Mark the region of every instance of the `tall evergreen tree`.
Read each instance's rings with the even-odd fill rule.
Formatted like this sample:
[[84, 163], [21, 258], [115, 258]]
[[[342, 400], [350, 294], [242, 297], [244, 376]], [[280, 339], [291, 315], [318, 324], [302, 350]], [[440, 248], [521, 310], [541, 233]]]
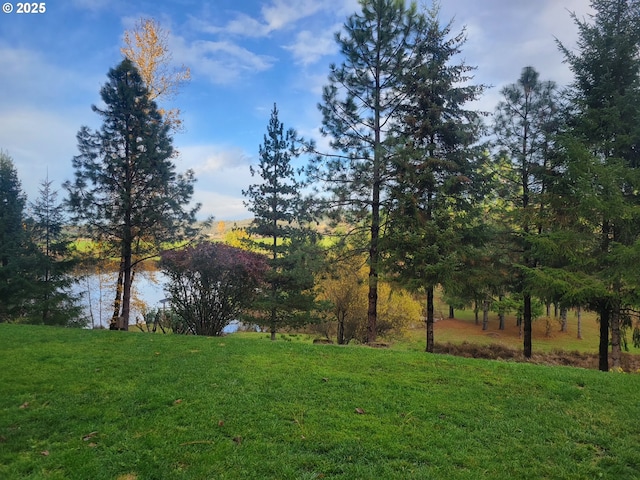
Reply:
[[515, 240], [511, 257], [518, 268], [518, 283], [512, 287], [523, 297], [524, 356], [528, 358], [532, 356], [532, 291], [534, 287], [527, 282], [527, 272], [539, 265], [539, 260], [534, 257], [532, 246], [532, 236], [541, 234], [547, 228], [543, 219], [546, 213], [547, 180], [551, 169], [554, 140], [560, 124], [560, 106], [556, 86], [552, 81], [540, 81], [538, 71], [529, 66], [523, 69], [518, 82], [504, 87], [501, 92], [503, 98], [497, 107], [494, 119], [494, 132], [499, 153], [497, 161], [508, 167], [500, 169], [505, 203], [504, 213], [506, 230]]
[[79, 155], [74, 157], [75, 179], [64, 184], [70, 195], [68, 201], [76, 219], [84, 224], [93, 238], [115, 240], [121, 260], [122, 282], [122, 295], [118, 294], [116, 299], [117, 309], [113, 324], [122, 329], [128, 329], [130, 310], [132, 275], [136, 264], [158, 254], [162, 242], [180, 240], [190, 233], [198, 206], [190, 210], [185, 209], [192, 197], [194, 178], [192, 170], [180, 175], [176, 173], [173, 161], [174, 152], [168, 126], [163, 120], [154, 102], [149, 100], [148, 90], [131, 60], [126, 59], [109, 71], [108, 81], [101, 89], [101, 97], [105, 105], [104, 109], [94, 106], [93, 110], [104, 120], [100, 131], [92, 131], [87, 127], [82, 127], [78, 134]]
[[462, 249], [478, 241], [480, 224], [474, 205], [482, 184], [478, 177], [477, 162], [482, 158], [476, 146], [480, 132], [480, 113], [466, 108], [468, 103], [477, 99], [484, 89], [482, 85], [468, 85], [473, 67], [455, 61], [466, 39], [464, 31], [451, 36], [452, 24], [440, 25], [438, 8], [434, 6], [423, 20], [425, 37], [417, 46], [415, 58], [418, 64], [415, 68], [405, 69], [402, 78], [404, 101], [398, 110], [404, 117], [398, 131], [402, 155], [397, 155], [392, 162], [393, 179], [390, 197], [393, 201], [388, 211], [389, 222], [382, 243], [389, 254], [387, 266], [405, 283], [424, 290], [427, 298], [427, 351], [433, 352], [434, 290], [438, 284], [445, 284], [453, 279], [465, 256]]
[[[581, 273], [588, 278], [587, 286], [582, 289], [591, 292], [589, 306], [599, 313], [600, 327], [599, 368], [606, 371], [609, 367], [608, 351], [610, 331], [613, 367], [619, 367], [622, 338], [620, 329], [630, 318], [630, 312], [639, 306], [637, 272], [630, 271], [630, 265], [637, 264], [640, 245], [640, 99], [640, 0], [592, 0], [591, 5], [595, 12], [591, 22], [572, 16], [579, 32], [576, 52], [559, 43], [561, 50], [575, 77], [570, 93], [575, 109], [571, 122], [572, 139], [566, 142], [565, 169], [565, 194], [572, 193], [580, 223], [588, 225], [587, 234], [590, 238], [588, 255], [591, 260], [588, 264], [580, 263]], [[598, 232], [596, 237], [588, 232]]]
[[292, 160], [298, 156], [295, 131], [291, 129], [285, 131], [283, 123], [279, 121], [277, 108], [274, 104], [264, 141], [259, 150], [260, 161], [257, 168], [251, 167], [251, 174], [260, 178], [260, 182], [250, 186], [242, 193], [248, 200], [244, 203], [254, 215], [254, 220], [247, 230], [250, 235], [248, 242], [254, 250], [267, 251], [270, 269], [264, 279], [268, 286], [254, 304], [254, 309], [263, 314], [255, 320], [270, 327], [271, 340], [275, 340], [278, 326], [302, 324], [309, 320], [314, 304], [314, 274], [319, 256], [315, 248], [315, 232], [308, 227], [310, 219], [309, 204], [302, 197], [303, 184], [296, 174]]
[[323, 88], [323, 99], [319, 107], [323, 117], [322, 133], [331, 138], [331, 146], [337, 154], [320, 157], [316, 172], [318, 179], [326, 183], [333, 196], [330, 203], [342, 211], [352, 225], [364, 225], [367, 229], [367, 246], [369, 267], [368, 292], [368, 343], [374, 342], [377, 335], [377, 289], [381, 255], [379, 242], [382, 222], [381, 212], [385, 204], [390, 177], [390, 163], [396, 153], [393, 131], [404, 116], [401, 109], [407, 94], [402, 87], [403, 75], [419, 66], [418, 46], [424, 39], [424, 23], [415, 3], [405, 6], [404, 0], [360, 0], [361, 12], [351, 15], [346, 21], [343, 32], [336, 34], [336, 40], [345, 59], [341, 65], [330, 65], [329, 84]]
[[70, 273], [76, 262], [71, 258], [70, 247], [71, 243], [64, 234], [63, 229], [65, 220], [64, 205], [57, 201], [57, 192], [52, 189], [52, 182], [47, 179], [41, 182], [40, 194], [36, 201], [29, 204], [30, 208], [29, 228], [30, 238], [34, 245], [36, 259], [33, 270], [35, 275], [36, 289], [31, 312], [32, 322], [50, 325], [83, 325], [80, 316], [81, 310], [71, 289], [76, 280]]
[[0, 151], [0, 321], [16, 320], [24, 315], [30, 293], [30, 285], [28, 273], [25, 269], [25, 244], [27, 239], [24, 226], [26, 198], [21, 188], [21, 184], [11, 157], [5, 151]]

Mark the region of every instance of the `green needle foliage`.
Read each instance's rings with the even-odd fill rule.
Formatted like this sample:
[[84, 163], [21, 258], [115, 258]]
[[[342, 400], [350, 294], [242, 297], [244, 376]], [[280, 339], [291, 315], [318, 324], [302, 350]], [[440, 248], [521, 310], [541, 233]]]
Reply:
[[77, 295], [70, 289], [78, 280], [73, 273], [73, 268], [78, 262], [72, 258], [72, 243], [62, 229], [65, 224], [64, 205], [57, 200], [57, 191], [52, 189], [52, 182], [47, 179], [41, 182], [40, 194], [35, 202], [30, 202], [30, 217], [27, 222], [30, 239], [35, 248], [33, 270], [36, 277], [35, 290], [31, 306], [32, 311], [30, 323], [40, 323], [50, 325], [86, 325], [86, 320], [81, 318], [81, 308], [78, 304]]
[[0, 150], [0, 314], [0, 321], [14, 320], [25, 315], [30, 294], [30, 276], [28, 272], [26, 263], [27, 251], [27, 238], [23, 225], [26, 202], [26, 198], [21, 188], [21, 184], [11, 157], [6, 153]]
[[[496, 170], [503, 166], [500, 178], [503, 188], [504, 209], [502, 217], [507, 229], [507, 234], [512, 243], [510, 250], [513, 261], [515, 282], [510, 286], [511, 291], [522, 297], [523, 344], [524, 355], [529, 359], [532, 354], [532, 321], [534, 317], [532, 311], [532, 293], [547, 288], [546, 282], [535, 284], [529, 281], [538, 277], [529, 271], [539, 266], [540, 260], [535, 257], [532, 251], [536, 235], [548, 234], [553, 222], [545, 221], [548, 216], [548, 179], [559, 172], [552, 165], [555, 152], [555, 140], [559, 131], [561, 120], [559, 95], [555, 83], [548, 81], [540, 81], [538, 71], [527, 65], [516, 83], [506, 86], [501, 90], [502, 98], [497, 107], [493, 127], [498, 155]], [[558, 301], [557, 297], [547, 298], [549, 302]]]
[[315, 232], [310, 226], [311, 218], [311, 205], [302, 197], [302, 190], [305, 186], [296, 173], [292, 161], [298, 156], [296, 132], [291, 129], [285, 131], [283, 123], [279, 121], [277, 108], [274, 104], [264, 141], [259, 149], [260, 159], [256, 168], [251, 167], [251, 174], [260, 178], [261, 182], [249, 186], [243, 193], [247, 200], [245, 204], [255, 217], [247, 230], [250, 236], [245, 242], [251, 249], [267, 253], [269, 268], [265, 276], [265, 284], [253, 306], [254, 314], [250, 320], [269, 327], [272, 340], [276, 339], [277, 328], [285, 326], [301, 326], [312, 321], [311, 313], [315, 307], [315, 273], [319, 270], [321, 255]]
[[574, 229], [585, 236], [581, 240], [588, 263], [581, 259], [570, 265], [582, 278], [582, 282], [567, 290], [567, 296], [580, 298], [586, 290], [592, 292], [583, 302], [598, 313], [600, 322], [600, 369], [609, 369], [608, 350], [611, 343], [612, 367], [619, 367], [625, 327], [630, 327], [632, 318], [637, 318], [640, 301], [637, 291], [637, 274], [629, 275], [628, 265], [637, 263], [640, 238], [640, 2], [636, 0], [594, 0], [590, 3], [595, 11], [592, 23], [574, 17], [579, 33], [576, 52], [559, 45], [575, 77], [569, 93], [574, 107], [570, 121], [569, 138], [565, 139], [562, 160], [565, 174], [558, 180], [562, 188], [558, 190], [561, 195], [571, 197], [571, 210], [560, 210], [560, 214], [569, 212]]
[[468, 85], [473, 67], [455, 61], [465, 41], [464, 31], [451, 36], [451, 23], [441, 25], [438, 15], [438, 9], [434, 7], [422, 21], [421, 31], [425, 37], [416, 51], [417, 68], [406, 70], [403, 79], [404, 102], [400, 109], [405, 123], [398, 126], [399, 144], [391, 165], [392, 178], [387, 213], [388, 219], [381, 245], [388, 254], [385, 263], [388, 271], [404, 284], [427, 294], [427, 351], [433, 352], [434, 290], [438, 284], [450, 285], [457, 271], [461, 269], [464, 248], [473, 243], [481, 243], [476, 231], [478, 224], [478, 202], [483, 184], [476, 165], [482, 158], [476, 145], [480, 134], [479, 121], [480, 113], [469, 109], [468, 103], [478, 99], [484, 88], [480, 85]]
[[336, 40], [344, 57], [343, 64], [330, 66], [329, 83], [323, 88], [323, 98], [319, 108], [323, 117], [322, 133], [330, 138], [333, 152], [320, 155], [312, 173], [333, 194], [328, 203], [335, 215], [346, 219], [352, 225], [359, 225], [361, 237], [365, 238], [360, 248], [368, 253], [369, 278], [367, 342], [374, 343], [377, 335], [377, 313], [378, 281], [383, 253], [379, 245], [383, 222], [383, 213], [390, 181], [390, 165], [397, 151], [393, 133], [402, 117], [400, 108], [404, 101], [403, 76], [418, 67], [420, 57], [418, 53], [425, 36], [424, 23], [414, 1], [407, 7], [403, 0], [364, 0], [360, 2], [361, 11], [350, 16], [345, 23], [343, 32], [336, 34]]
[[83, 126], [77, 135], [79, 154], [73, 160], [75, 179], [64, 184], [69, 194], [68, 202], [78, 222], [85, 227], [94, 239], [112, 241], [118, 247], [120, 260], [120, 272], [114, 310], [114, 326], [128, 330], [133, 272], [136, 264], [158, 254], [164, 242], [176, 243], [193, 233], [191, 229], [199, 206], [189, 210], [185, 209], [193, 195], [194, 173], [190, 170], [183, 174], [177, 174], [173, 159], [175, 154], [169, 132], [169, 126], [162, 118], [155, 103], [149, 99], [149, 93], [140, 75], [130, 60], [126, 59], [109, 71], [107, 83], [101, 89], [101, 97], [105, 105], [103, 109], [93, 105], [93, 109], [103, 120], [103, 126], [97, 132]]

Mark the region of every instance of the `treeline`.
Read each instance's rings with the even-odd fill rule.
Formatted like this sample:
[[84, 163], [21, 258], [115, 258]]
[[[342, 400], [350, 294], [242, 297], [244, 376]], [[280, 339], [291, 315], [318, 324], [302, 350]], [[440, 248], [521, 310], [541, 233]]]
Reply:
[[[251, 172], [259, 181], [242, 192], [255, 221], [238, 238], [239, 251], [202, 242], [193, 228], [197, 208], [187, 210], [193, 192], [194, 172], [176, 173], [171, 134], [179, 125], [175, 110], [170, 116], [158, 108], [154, 84], [158, 78], [143, 60], [156, 51], [167, 52], [161, 35], [148, 35], [147, 44], [160, 41], [161, 49], [145, 48], [145, 35], [160, 28], [152, 20], [138, 24], [138, 44], [122, 50], [128, 57], [110, 72], [101, 94], [105, 108], [92, 107], [104, 120], [98, 132], [83, 127], [78, 134], [79, 155], [74, 158], [75, 179], [66, 183], [66, 205], [86, 235], [115, 244], [120, 264], [114, 308], [114, 327], [128, 329], [132, 280], [136, 263], [161, 255], [160, 267], [171, 277], [169, 291], [186, 333], [220, 334], [226, 320], [245, 316], [269, 328], [274, 339], [278, 328], [334, 318], [340, 343], [348, 340], [348, 317], [341, 305], [362, 301], [362, 287], [350, 297], [349, 282], [342, 283], [340, 301], [326, 294], [332, 281], [354, 278], [350, 285], [366, 286], [366, 326], [357, 335], [374, 344], [387, 319], [380, 316], [380, 285], [396, 285], [426, 299], [427, 351], [433, 351], [434, 293], [439, 286], [450, 304], [459, 306], [497, 303], [502, 312], [512, 309], [523, 323], [524, 356], [532, 356], [532, 322], [541, 303], [595, 310], [600, 322], [600, 369], [608, 370], [610, 345], [612, 367], [619, 367], [621, 351], [638, 316], [640, 241], [640, 7], [638, 0], [592, 0], [593, 16], [587, 20], [572, 16], [579, 32], [575, 51], [557, 43], [574, 76], [572, 84], [560, 87], [530, 66], [524, 66], [521, 76], [503, 89], [495, 112], [479, 112], [472, 107], [488, 87], [473, 83], [474, 67], [464, 63], [465, 30], [456, 32], [452, 22], [441, 22], [437, 5], [427, 10], [396, 0], [362, 0], [360, 11], [348, 17], [336, 40], [344, 60], [331, 66], [319, 105], [322, 121], [321, 133], [329, 139], [331, 151], [320, 151], [315, 144], [284, 128], [275, 105], [259, 152], [260, 160]], [[323, 241], [316, 225], [319, 218], [332, 218], [342, 235]], [[303, 169], [295, 170], [291, 161], [300, 156], [309, 160]], [[173, 79], [175, 86], [189, 77], [187, 69]], [[3, 274], [7, 273], [12, 253], [3, 256]], [[166, 251], [168, 243], [190, 247]], [[27, 230], [20, 220], [14, 227]]]

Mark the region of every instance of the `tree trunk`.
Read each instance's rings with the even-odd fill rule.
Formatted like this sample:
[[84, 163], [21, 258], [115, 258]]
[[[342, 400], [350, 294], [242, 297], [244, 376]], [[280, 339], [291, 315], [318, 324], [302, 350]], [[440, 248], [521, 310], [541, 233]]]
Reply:
[[561, 332], [565, 332], [565, 334], [568, 330], [568, 318], [567, 320], [568, 315], [568, 311], [566, 307], [562, 307], [560, 311], [561, 325]]
[[488, 325], [489, 307], [489, 303], [488, 299], [485, 298], [483, 301], [483, 313], [482, 330], [485, 331], [488, 329]]
[[454, 319], [455, 318], [454, 311], [454, 307], [450, 305], [449, 308], [449, 314], [448, 318], [450, 319]]
[[582, 339], [582, 313], [581, 308], [579, 305], [577, 308], [577, 339]]
[[[505, 316], [504, 312], [502, 308], [500, 308], [499, 317], [499, 330], [505, 330]], [[499, 298], [500, 301], [502, 301], [504, 297], [502, 296], [504, 295], [500, 295]]]
[[[123, 292], [124, 272], [124, 257], [122, 257], [120, 261], [117, 281], [116, 286], [116, 295], [114, 300], [113, 309], [112, 324], [117, 324], [118, 319], [121, 315], [122, 299]], [[116, 327], [119, 328], [119, 326]]]
[[380, 176], [378, 160], [374, 161], [374, 173], [371, 230], [371, 234], [369, 254], [368, 304], [367, 319], [367, 343], [371, 344], [375, 342], [377, 337], [377, 308], [378, 286], [378, 274], [379, 252], [378, 248], [380, 224]]
[[344, 345], [344, 330], [345, 314], [343, 313], [339, 313], [338, 316], [338, 326], [337, 339], [337, 343], [340, 345]]
[[599, 352], [599, 371], [609, 371], [608, 359], [609, 337], [609, 323], [610, 313], [606, 306], [602, 306], [599, 313], [600, 321], [600, 329]]
[[620, 308], [615, 308], [611, 315], [610, 323], [611, 337], [611, 352], [612, 368], [617, 369], [621, 367], [621, 340], [620, 317]]
[[[367, 321], [367, 343], [371, 344], [376, 341], [377, 333], [377, 313], [379, 248], [378, 244], [380, 227], [380, 200], [382, 181], [383, 160], [382, 141], [382, 100], [381, 96], [382, 78], [380, 59], [380, 51], [378, 50], [373, 76], [374, 82], [374, 123], [373, 128], [374, 132], [372, 182], [371, 225], [371, 233], [369, 255], [370, 264]], [[377, 18], [379, 32], [381, 19]]]
[[477, 299], [475, 300], [474, 301], [474, 311], [475, 321], [475, 325], [479, 325], [479, 304]]
[[122, 300], [122, 311], [120, 329], [126, 331], [128, 330], [130, 315], [131, 290], [132, 284], [132, 267], [131, 265], [132, 261], [131, 246], [129, 243], [128, 248], [125, 248], [124, 263], [123, 293]]
[[531, 358], [532, 354], [532, 322], [531, 299], [531, 294], [524, 294], [523, 323], [523, 330], [524, 335], [523, 344], [523, 351], [525, 358]]
[[434, 351], [434, 289], [431, 285], [427, 289], [427, 307], [426, 330], [426, 352], [433, 353]]
[[272, 308], [270, 314], [270, 337], [271, 341], [275, 341], [276, 339], [277, 328], [276, 330], [277, 323], [276, 321], [277, 317], [277, 313], [275, 308]]

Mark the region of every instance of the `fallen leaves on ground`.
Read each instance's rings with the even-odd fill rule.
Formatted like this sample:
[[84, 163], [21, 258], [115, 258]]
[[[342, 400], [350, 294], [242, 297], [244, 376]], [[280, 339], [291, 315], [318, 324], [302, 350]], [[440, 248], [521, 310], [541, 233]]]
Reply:
[[94, 431], [87, 434], [82, 437], [83, 442], [84, 441], [87, 441], [93, 438], [97, 435], [98, 435], [98, 431]]

